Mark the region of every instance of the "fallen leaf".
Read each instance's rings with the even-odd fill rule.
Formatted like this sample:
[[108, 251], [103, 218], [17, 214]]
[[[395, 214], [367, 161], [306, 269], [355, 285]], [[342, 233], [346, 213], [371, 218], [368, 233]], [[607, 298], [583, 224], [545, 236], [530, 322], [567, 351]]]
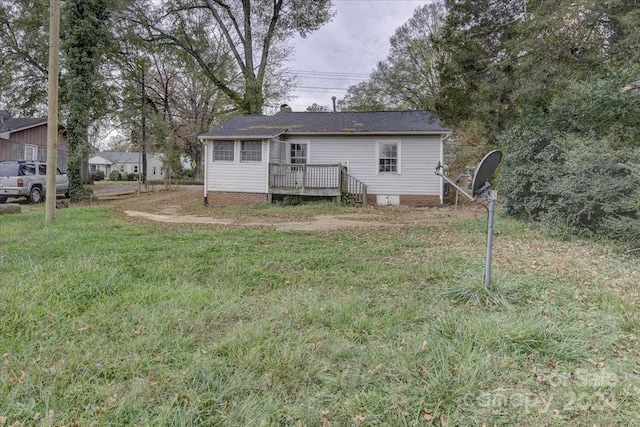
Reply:
[[421, 410], [420, 413], [421, 417], [425, 420], [430, 421], [434, 419], [435, 417], [432, 412], [427, 411], [425, 410]]

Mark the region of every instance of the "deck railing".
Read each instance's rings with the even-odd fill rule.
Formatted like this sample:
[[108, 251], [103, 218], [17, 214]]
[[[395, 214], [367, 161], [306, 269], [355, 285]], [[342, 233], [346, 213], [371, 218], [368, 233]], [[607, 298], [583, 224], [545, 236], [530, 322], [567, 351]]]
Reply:
[[342, 174], [341, 181], [341, 193], [345, 196], [350, 198], [353, 202], [360, 203], [366, 206], [367, 202], [367, 185], [361, 181], [354, 177], [348, 174], [345, 169]]
[[340, 165], [310, 164], [272, 164], [270, 166], [270, 187], [284, 189], [339, 189]]
[[367, 185], [347, 173], [347, 168], [339, 164], [281, 164], [269, 163], [269, 185], [271, 193], [324, 196], [340, 197], [345, 196], [358, 203], [366, 204]]

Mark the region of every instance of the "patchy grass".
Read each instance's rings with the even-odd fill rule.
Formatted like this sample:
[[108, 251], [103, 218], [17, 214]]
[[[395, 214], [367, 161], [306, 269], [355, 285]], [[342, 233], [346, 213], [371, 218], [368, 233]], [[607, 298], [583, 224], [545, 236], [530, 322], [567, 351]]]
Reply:
[[[580, 242], [557, 242], [522, 224], [498, 216], [494, 244], [493, 291], [483, 288], [485, 224], [473, 218], [442, 218], [435, 223], [411, 222], [430, 211], [411, 211], [405, 225], [393, 229], [372, 227], [330, 232], [279, 232], [272, 228], [204, 230], [158, 227], [121, 221], [108, 206], [61, 209], [54, 224], [45, 224], [41, 208], [0, 218], [0, 425], [296, 425], [318, 426], [369, 425], [628, 425], [638, 423], [640, 352], [638, 341], [638, 262], [619, 257], [611, 247]], [[285, 215], [308, 215], [340, 208], [323, 206], [288, 210]], [[268, 217], [285, 208], [263, 206], [255, 210]], [[384, 210], [368, 212], [384, 221]]]

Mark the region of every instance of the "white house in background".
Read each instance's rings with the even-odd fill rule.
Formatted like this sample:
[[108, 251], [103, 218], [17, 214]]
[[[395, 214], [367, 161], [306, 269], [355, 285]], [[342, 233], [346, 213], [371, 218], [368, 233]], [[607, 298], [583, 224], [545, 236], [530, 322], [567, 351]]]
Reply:
[[443, 182], [434, 172], [438, 161], [443, 162], [443, 138], [450, 132], [426, 111], [347, 112], [328, 113], [295, 112], [283, 108], [273, 116], [257, 115], [236, 116], [221, 126], [199, 136], [205, 147], [205, 172], [204, 199], [210, 205], [248, 205], [269, 201], [282, 195], [348, 197], [358, 202], [382, 205], [431, 206], [441, 204], [443, 197]]
[[[136, 174], [142, 172], [142, 157], [140, 153], [136, 152], [96, 152], [89, 158], [89, 164], [91, 175], [99, 171], [103, 172], [107, 181], [112, 171], [117, 171], [123, 175], [132, 173]], [[156, 180], [165, 178], [165, 169], [160, 155], [147, 153], [147, 180]]]

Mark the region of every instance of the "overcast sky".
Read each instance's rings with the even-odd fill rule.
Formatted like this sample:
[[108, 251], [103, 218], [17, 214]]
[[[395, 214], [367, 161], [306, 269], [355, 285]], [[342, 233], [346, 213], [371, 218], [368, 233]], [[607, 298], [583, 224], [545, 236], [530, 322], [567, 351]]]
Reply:
[[306, 38], [298, 38], [294, 41], [295, 53], [289, 69], [298, 77], [298, 87], [293, 93], [294, 98], [284, 100], [296, 111], [304, 111], [306, 107], [314, 103], [330, 107], [332, 103], [331, 97], [343, 98], [348, 87], [366, 79], [378, 62], [385, 59], [389, 52], [389, 40], [397, 28], [407, 22], [417, 7], [432, 2], [428, 0], [333, 0], [336, 15], [333, 20]]

